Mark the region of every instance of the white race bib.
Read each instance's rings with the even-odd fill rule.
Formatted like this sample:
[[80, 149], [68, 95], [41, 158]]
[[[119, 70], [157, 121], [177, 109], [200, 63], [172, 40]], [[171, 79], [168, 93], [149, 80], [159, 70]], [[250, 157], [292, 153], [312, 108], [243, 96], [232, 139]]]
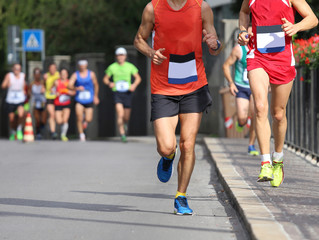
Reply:
[[70, 100], [70, 96], [65, 94], [59, 96], [59, 101], [60, 103], [64, 103]]
[[44, 102], [42, 101], [36, 101], [35, 104], [35, 108], [39, 109], [44, 107]]
[[260, 53], [273, 53], [280, 52], [284, 51], [286, 42], [285, 41], [285, 34], [283, 30], [280, 25], [275, 25], [271, 26], [257, 26], [257, 48]]
[[91, 99], [91, 92], [86, 90], [82, 90], [84, 91], [80, 91], [78, 97], [78, 99], [83, 100], [87, 100]]
[[115, 85], [116, 85], [116, 90], [119, 92], [127, 92], [129, 89], [129, 84], [128, 82], [123, 80], [123, 81], [121, 80], [119, 81], [117, 81]]
[[10, 99], [11, 102], [24, 102], [25, 100], [25, 96], [23, 91], [16, 91], [12, 90], [8, 92], [8, 97], [6, 98]]

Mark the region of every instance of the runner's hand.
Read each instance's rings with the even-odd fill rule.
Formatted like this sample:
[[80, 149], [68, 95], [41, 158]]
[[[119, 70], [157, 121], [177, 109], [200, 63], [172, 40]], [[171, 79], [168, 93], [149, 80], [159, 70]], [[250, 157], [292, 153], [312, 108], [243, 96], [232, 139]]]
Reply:
[[97, 105], [101, 102], [100, 101], [98, 97], [96, 96], [94, 96], [94, 104]]
[[238, 90], [235, 84], [234, 83], [233, 81], [229, 86], [230, 93], [234, 96], [236, 96], [239, 91]]
[[110, 82], [108, 85], [110, 89], [111, 87], [111, 89], [115, 86], [114, 82]]
[[163, 61], [167, 59], [167, 57], [166, 57], [161, 53], [166, 50], [164, 49], [166, 48], [162, 48], [160, 49], [159, 49], [153, 52], [151, 57], [154, 64], [158, 65], [162, 64]]
[[136, 86], [135, 85], [131, 85], [130, 88], [129, 92], [130, 91], [131, 92], [135, 92], [136, 88]]
[[243, 32], [239, 34], [238, 37], [238, 43], [242, 46], [248, 45], [250, 38], [253, 37], [253, 33]]
[[210, 49], [216, 49], [218, 46], [217, 41], [218, 39], [216, 35], [211, 33], [207, 33], [207, 32], [204, 28], [203, 31], [203, 36], [204, 34], [203, 42], [205, 42]]
[[290, 36], [290, 37], [296, 34], [298, 31], [295, 26], [295, 25], [290, 22], [285, 18], [283, 18], [281, 19], [283, 23], [282, 28], [286, 35]]
[[86, 89], [82, 86], [80, 86], [75, 89], [78, 91], [84, 91]]

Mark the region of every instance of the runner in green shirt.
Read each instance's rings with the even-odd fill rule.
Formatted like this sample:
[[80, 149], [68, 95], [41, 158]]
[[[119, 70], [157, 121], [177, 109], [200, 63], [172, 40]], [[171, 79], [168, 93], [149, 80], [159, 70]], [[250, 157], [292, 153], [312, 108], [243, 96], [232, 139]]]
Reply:
[[[132, 94], [140, 83], [141, 82], [141, 78], [136, 67], [132, 64], [126, 61], [127, 55], [126, 49], [121, 47], [117, 49], [115, 53], [117, 61], [108, 67], [105, 72], [104, 83], [112, 89], [114, 98], [115, 105], [117, 116], [117, 123], [121, 137], [122, 142], [127, 142], [126, 135], [126, 127], [130, 118], [131, 110], [132, 98]], [[135, 78], [134, 82], [131, 81], [133, 75], [134, 79]], [[113, 81], [110, 80], [112, 76]]]

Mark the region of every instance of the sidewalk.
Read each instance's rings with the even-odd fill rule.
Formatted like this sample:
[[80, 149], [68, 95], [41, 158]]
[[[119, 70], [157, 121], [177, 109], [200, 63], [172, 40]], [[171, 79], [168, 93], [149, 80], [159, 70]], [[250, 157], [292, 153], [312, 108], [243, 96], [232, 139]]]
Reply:
[[285, 182], [278, 188], [271, 187], [269, 183], [256, 183], [260, 168], [260, 157], [247, 156], [247, 140], [237, 139], [225, 139], [205, 138], [204, 141], [211, 154], [213, 161], [217, 167], [217, 171], [224, 186], [241, 216], [252, 238], [260, 240], [269, 239], [303, 239], [318, 239], [319, 233], [319, 168], [312, 165], [304, 159], [289, 151], [285, 150]]

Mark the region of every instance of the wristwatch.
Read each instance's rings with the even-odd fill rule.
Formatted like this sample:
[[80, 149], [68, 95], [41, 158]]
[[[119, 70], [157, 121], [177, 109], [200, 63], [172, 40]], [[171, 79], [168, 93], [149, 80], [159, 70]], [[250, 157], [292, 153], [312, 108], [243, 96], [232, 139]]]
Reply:
[[221, 44], [219, 40], [216, 40], [217, 44], [217, 48], [213, 49], [215, 48], [211, 48], [211, 50], [216, 51], [221, 47]]

